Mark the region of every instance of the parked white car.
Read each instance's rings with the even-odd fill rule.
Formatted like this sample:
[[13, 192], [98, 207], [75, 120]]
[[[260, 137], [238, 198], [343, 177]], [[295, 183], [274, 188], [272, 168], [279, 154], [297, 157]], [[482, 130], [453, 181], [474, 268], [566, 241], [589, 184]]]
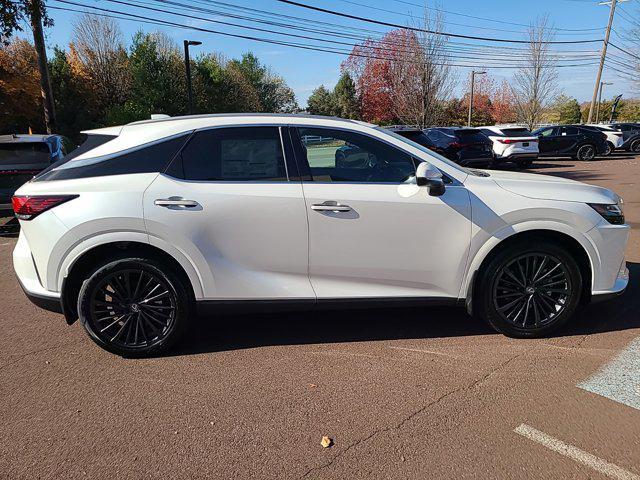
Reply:
[[623, 132], [619, 129], [613, 126], [597, 124], [587, 124], [587, 126], [595, 128], [599, 130], [605, 134], [607, 138], [607, 144], [608, 150], [603, 154], [606, 156], [610, 155], [614, 150], [623, 146], [624, 141], [623, 136]]
[[529, 167], [534, 160], [537, 159], [539, 151], [538, 138], [527, 129], [521, 126], [497, 125], [495, 126], [489, 126], [479, 127], [479, 130], [493, 142], [494, 160], [495, 163], [514, 162], [522, 168]]
[[[22, 227], [14, 253], [14, 268], [26, 295], [41, 307], [64, 313], [69, 324], [79, 318], [90, 336], [100, 347], [125, 356], [151, 355], [172, 346], [196, 312], [212, 315], [231, 308], [258, 309], [336, 307], [354, 303], [365, 306], [460, 304], [508, 336], [534, 337], [548, 334], [569, 320], [579, 304], [620, 294], [629, 282], [624, 257], [629, 228], [624, 222], [621, 199], [611, 190], [555, 177], [507, 172], [486, 172], [464, 168], [388, 130], [360, 122], [312, 116], [242, 114], [195, 116], [146, 121], [90, 131], [87, 143], [19, 189], [12, 201]], [[347, 151], [367, 152], [367, 161], [353, 166], [336, 166], [336, 153]]]

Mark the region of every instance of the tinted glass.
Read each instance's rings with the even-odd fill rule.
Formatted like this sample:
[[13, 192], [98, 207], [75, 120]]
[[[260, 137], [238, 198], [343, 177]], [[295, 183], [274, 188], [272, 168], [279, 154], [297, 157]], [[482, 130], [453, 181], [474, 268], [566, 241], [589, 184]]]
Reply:
[[528, 129], [524, 128], [501, 128], [501, 130], [505, 136], [519, 137], [522, 136], [529, 136], [533, 135], [531, 133]]
[[313, 181], [330, 182], [343, 182], [402, 183], [411, 180], [415, 173], [415, 166], [411, 156], [383, 142], [368, 136], [343, 130], [305, 128], [300, 128], [299, 132]]
[[279, 130], [277, 127], [240, 127], [215, 129], [197, 132], [184, 148], [181, 155], [185, 179], [204, 181], [286, 181], [287, 177]]
[[454, 134], [460, 143], [483, 143], [486, 141], [486, 137], [477, 129], [462, 129], [454, 131]]
[[537, 135], [542, 135], [540, 136], [546, 137], [550, 136], [554, 134], [554, 128], [547, 128], [549, 129], [545, 129], [537, 130]]
[[[91, 159], [86, 160], [87, 164], [71, 168], [53, 169], [40, 174], [34, 180], [38, 181], [71, 179], [115, 175], [158, 172], [162, 172], [184, 143], [189, 135], [185, 134], [164, 141], [142, 146], [134, 150], [126, 151], [120, 154], [106, 156], [103, 160], [91, 164]], [[63, 159], [63, 164], [78, 151], [81, 147]], [[77, 162], [84, 162], [83, 159]]]
[[412, 132], [405, 134], [406, 133], [401, 133], [402, 136], [428, 148], [433, 146], [433, 142], [430, 139], [425, 133], [421, 132]]
[[48, 144], [44, 142], [12, 142], [10, 143], [0, 143], [0, 166], [13, 165], [47, 163], [50, 161], [51, 155]]
[[571, 126], [566, 126], [568, 127], [560, 127], [560, 135], [577, 135], [579, 130], [575, 127]]

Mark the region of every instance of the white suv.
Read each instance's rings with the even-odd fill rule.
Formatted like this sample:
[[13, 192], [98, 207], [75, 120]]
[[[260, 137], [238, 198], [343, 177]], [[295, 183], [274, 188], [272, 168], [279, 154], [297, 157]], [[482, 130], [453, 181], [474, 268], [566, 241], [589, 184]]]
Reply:
[[580, 303], [621, 293], [629, 280], [623, 255], [630, 227], [624, 224], [620, 198], [610, 190], [573, 181], [539, 175], [468, 170], [392, 132], [360, 122], [325, 117], [249, 114], [196, 116], [147, 121], [87, 132], [86, 144], [21, 187], [12, 201], [22, 228], [14, 253], [14, 268], [27, 295], [39, 306], [64, 313], [69, 324], [79, 318], [92, 339], [106, 350], [128, 356], [155, 354], [173, 344], [195, 313], [212, 314], [235, 307], [256, 309], [338, 307], [351, 303], [367, 306], [461, 304], [503, 333], [517, 337], [543, 336], [566, 322]]
[[525, 128], [518, 126], [485, 126], [478, 129], [493, 142], [494, 159], [494, 163], [514, 162], [522, 168], [526, 168], [530, 166], [533, 161], [537, 159], [539, 153], [538, 138]]

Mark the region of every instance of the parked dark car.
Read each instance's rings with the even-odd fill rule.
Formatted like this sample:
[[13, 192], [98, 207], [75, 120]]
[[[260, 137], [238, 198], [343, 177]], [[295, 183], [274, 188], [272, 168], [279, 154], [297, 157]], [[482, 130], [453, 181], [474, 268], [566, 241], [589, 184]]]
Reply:
[[0, 216], [9, 211], [12, 216], [11, 198], [16, 189], [28, 181], [36, 174], [53, 163], [63, 158], [66, 152], [65, 139], [59, 135], [12, 135], [0, 135]]
[[493, 153], [492, 142], [477, 129], [460, 127], [433, 127], [422, 130], [402, 128], [392, 128], [395, 132], [461, 165], [481, 164], [488, 165], [493, 161]]
[[616, 123], [614, 124], [610, 124], [607, 126], [613, 127], [623, 132], [623, 143], [621, 149], [624, 150], [636, 153], [640, 153], [640, 123]]
[[605, 134], [595, 129], [580, 125], [563, 125], [559, 126], [553, 126], [543, 127], [534, 131], [533, 134], [539, 138], [539, 156], [569, 157], [584, 161], [592, 160], [598, 155], [604, 155], [607, 151], [607, 138]]

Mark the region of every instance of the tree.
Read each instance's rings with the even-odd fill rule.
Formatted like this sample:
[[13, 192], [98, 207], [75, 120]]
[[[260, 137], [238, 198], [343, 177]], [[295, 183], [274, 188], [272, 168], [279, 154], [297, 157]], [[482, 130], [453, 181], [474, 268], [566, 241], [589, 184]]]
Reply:
[[122, 104], [128, 99], [131, 82], [131, 75], [128, 56], [122, 40], [122, 34], [115, 20], [109, 17], [104, 17], [87, 14], [82, 14], [74, 24], [71, 44], [84, 70], [91, 89], [95, 90], [95, 100], [99, 109], [106, 114], [110, 108]]
[[321, 86], [313, 90], [307, 102], [307, 111], [311, 114], [318, 115], [333, 116], [337, 109], [337, 102], [334, 93], [330, 91], [322, 85]]
[[550, 53], [548, 42], [552, 40], [554, 36], [553, 31], [548, 24], [548, 16], [538, 18], [535, 24], [531, 24], [528, 30], [529, 42], [522, 67], [514, 75], [515, 86], [514, 91], [519, 118], [531, 129], [541, 122], [545, 107], [556, 91], [557, 77], [557, 70], [553, 59]]
[[348, 72], [344, 71], [334, 88], [333, 92], [333, 96], [335, 104], [334, 115], [342, 118], [357, 119], [360, 117], [360, 111], [355, 84], [352, 78]]
[[581, 112], [580, 105], [575, 98], [571, 98], [561, 93], [554, 101], [551, 105], [547, 117], [547, 122], [552, 123], [569, 124], [580, 123], [581, 119]]
[[500, 86], [494, 91], [491, 104], [491, 114], [496, 124], [505, 124], [515, 122], [517, 117], [516, 106], [516, 102], [511, 85], [504, 79]]
[[260, 106], [259, 111], [265, 112], [282, 113], [291, 113], [299, 110], [293, 91], [288, 87], [282, 78], [272, 73], [268, 68], [261, 64], [259, 60], [253, 53], [249, 52], [242, 55], [241, 60], [233, 60], [230, 62], [231, 68], [237, 68], [245, 77], [255, 89], [260, 100]]
[[37, 113], [40, 109], [42, 100], [40, 92], [36, 52], [33, 45], [23, 39], [16, 39], [5, 48], [0, 49], [0, 132], [6, 133], [27, 132], [30, 126], [35, 132], [45, 127], [41, 115]]

